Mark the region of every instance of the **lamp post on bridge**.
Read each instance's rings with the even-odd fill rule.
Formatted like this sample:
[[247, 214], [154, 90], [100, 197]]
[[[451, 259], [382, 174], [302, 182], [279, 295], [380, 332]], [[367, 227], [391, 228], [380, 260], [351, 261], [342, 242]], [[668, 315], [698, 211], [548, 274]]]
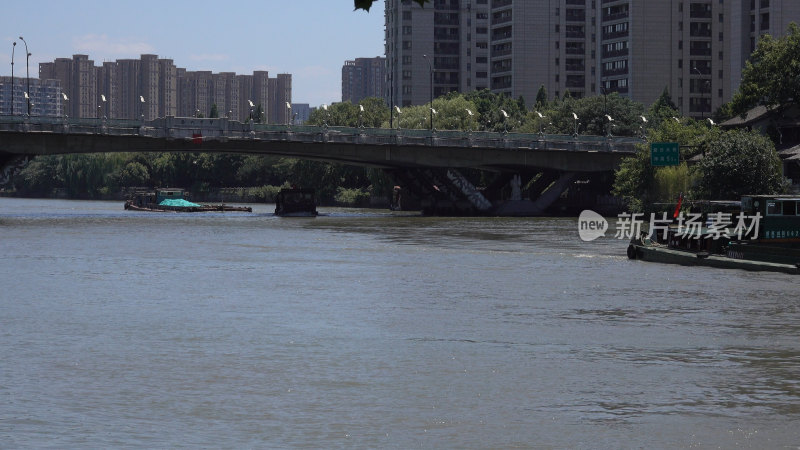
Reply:
[[645, 137], [645, 129], [644, 129], [647, 123], [647, 121], [646, 117], [642, 115], [640, 117], [642, 121], [642, 125], [640, 125], [640, 137], [644, 139]]
[[606, 130], [606, 134], [607, 138], [612, 136], [611, 132], [612, 122], [614, 121], [612, 117], [608, 114], [605, 114], [605, 118], [607, 119]]
[[68, 117], [67, 110], [67, 103], [69, 99], [66, 93], [62, 92], [61, 95], [64, 103], [63, 108], [63, 116], [65, 121], [66, 121]]
[[12, 45], [11, 71], [11, 115], [14, 116], [14, 91], [15, 87], [14, 76], [14, 55], [16, 44], [17, 44], [15, 40]]
[[394, 105], [394, 109], [397, 113], [398, 117], [397, 118], [397, 127], [398, 131], [401, 127], [400, 126], [400, 121], [401, 109], [396, 105]]
[[434, 70], [431, 62], [427, 55], [423, 53], [423, 57], [429, 65], [430, 77], [430, 127], [431, 133], [433, 130], [433, 116], [434, 112], [432, 103], [433, 101], [433, 78]]
[[508, 131], [508, 121], [509, 115], [504, 109], [500, 109], [500, 112], [503, 117], [504, 127], [504, 133], [507, 133]]
[[[697, 80], [702, 82], [700, 89], [701, 100], [700, 104], [701, 114], [701, 120], [705, 120], [705, 116], [704, 114], [705, 110], [705, 106], [703, 101], [705, 98], [706, 84], [708, 83], [710, 88], [710, 84], [710, 80], [706, 80], [701, 78]], [[697, 66], [693, 66], [692, 72], [694, 72], [702, 78], [702, 73]], [[711, 96], [709, 95], [709, 103], [711, 103]], [[711, 90], [709, 88], [709, 94]]]
[[543, 124], [545, 117], [541, 112], [537, 111], [535, 111], [539, 118], [539, 133], [540, 137], [543, 136]]
[[31, 54], [28, 50], [27, 43], [21, 35], [18, 39], [22, 40], [25, 45], [26, 53], [26, 77], [27, 89], [28, 97], [26, 97], [27, 101], [27, 114], [29, 117], [31, 112], [30, 89], [29, 66], [29, 59]]
[[140, 97], [140, 104], [141, 120], [143, 124], [144, 122], [144, 112], [145, 100], [143, 96], [141, 94]]
[[578, 133], [578, 117], [576, 113], [572, 112], [572, 115], [574, 119], [574, 137], [577, 137]]

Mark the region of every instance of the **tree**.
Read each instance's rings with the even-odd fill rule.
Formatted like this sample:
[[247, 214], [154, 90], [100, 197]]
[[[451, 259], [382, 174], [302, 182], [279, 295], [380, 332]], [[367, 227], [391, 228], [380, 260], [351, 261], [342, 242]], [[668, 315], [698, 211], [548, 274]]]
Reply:
[[774, 194], [784, 191], [784, 179], [781, 172], [781, 161], [771, 140], [755, 131], [734, 130], [722, 133], [709, 141], [709, 148], [697, 167], [700, 173], [698, 194], [705, 198], [717, 200], [739, 200], [743, 194]]
[[791, 23], [784, 37], [776, 40], [769, 35], [765, 35], [760, 39], [756, 49], [746, 63], [742, 73], [742, 81], [731, 102], [730, 111], [735, 115], [741, 115], [757, 105], [764, 105], [769, 107], [782, 105], [800, 100], [800, 37], [800, 28], [795, 23]]
[[[648, 211], [654, 202], [667, 202], [675, 199], [658, 190], [658, 180], [667, 175], [684, 177], [676, 181], [688, 189], [691, 185], [687, 170], [676, 171], [671, 168], [656, 168], [651, 165], [650, 156], [650, 149], [648, 144], [641, 144], [635, 155], [624, 159], [615, 173], [615, 178], [612, 193], [622, 198], [632, 212]], [[685, 161], [701, 151], [705, 144], [709, 132], [703, 123], [691, 119], [675, 120], [671, 117], [667, 120], [662, 120], [649, 130], [647, 142], [678, 142], [681, 148], [681, 159]]]
[[647, 115], [648, 119], [653, 122], [653, 126], [657, 126], [664, 120], [673, 120], [671, 118], [681, 116], [669, 93], [668, 87], [665, 87], [661, 95], [650, 107]]
[[131, 186], [149, 186], [150, 176], [147, 167], [139, 162], [131, 161], [125, 166], [119, 174], [119, 182], [120, 186], [130, 187]]
[[536, 96], [536, 100], [535, 107], [539, 109], [546, 107], [547, 103], [547, 92], [544, 85], [542, 84], [539, 89]]

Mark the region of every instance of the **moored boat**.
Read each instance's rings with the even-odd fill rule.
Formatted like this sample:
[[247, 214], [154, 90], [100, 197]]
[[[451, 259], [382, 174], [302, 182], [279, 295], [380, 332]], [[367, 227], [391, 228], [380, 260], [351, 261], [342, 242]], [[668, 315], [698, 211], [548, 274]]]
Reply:
[[316, 209], [315, 190], [306, 188], [285, 188], [280, 190], [275, 199], [275, 215], [287, 217], [313, 217], [319, 215]]
[[133, 193], [123, 206], [127, 210], [153, 212], [253, 212], [251, 207], [236, 206], [221, 204], [217, 205], [211, 204], [200, 204], [191, 202], [185, 198], [188, 196], [185, 190], [178, 188], [167, 188], [163, 189], [157, 189], [150, 191], [137, 191]]
[[800, 197], [755, 195], [742, 197], [738, 214], [719, 211], [703, 215], [691, 232], [687, 232], [687, 222], [682, 218], [653, 234], [632, 237], [627, 253], [629, 258], [655, 262], [757, 271], [770, 271], [794, 274], [800, 274]]

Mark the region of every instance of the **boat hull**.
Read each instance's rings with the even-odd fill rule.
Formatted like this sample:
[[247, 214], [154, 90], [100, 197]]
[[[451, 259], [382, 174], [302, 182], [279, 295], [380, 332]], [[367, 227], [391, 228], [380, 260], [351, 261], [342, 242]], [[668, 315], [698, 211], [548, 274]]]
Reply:
[[794, 274], [800, 274], [800, 269], [797, 265], [731, 258], [727, 256], [711, 254], [704, 252], [697, 252], [678, 250], [660, 246], [637, 243], [631, 243], [628, 248], [628, 258], [633, 259], [640, 259], [644, 261], [693, 266], [706, 266], [710, 267], [754, 271], [767, 271]]
[[252, 208], [226, 205], [202, 205], [198, 207], [190, 207], [168, 206], [159, 205], [145, 206], [139, 206], [129, 201], [124, 206], [126, 210], [149, 212], [252, 212]]

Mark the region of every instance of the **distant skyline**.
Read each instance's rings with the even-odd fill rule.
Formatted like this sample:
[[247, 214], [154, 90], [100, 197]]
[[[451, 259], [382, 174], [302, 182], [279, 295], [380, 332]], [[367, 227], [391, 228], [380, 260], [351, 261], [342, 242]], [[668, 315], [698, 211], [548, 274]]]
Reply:
[[153, 54], [173, 60], [176, 66], [192, 70], [249, 74], [257, 70], [267, 70], [272, 78], [279, 73], [291, 73], [293, 78], [293, 103], [308, 103], [312, 106], [341, 101], [341, 68], [345, 61], [361, 57], [383, 56], [384, 4], [376, 1], [369, 13], [361, 10], [354, 11], [352, 0], [241, 0], [230, 2], [175, 0], [149, 0], [112, 2], [93, 0], [43, 0], [33, 3], [19, 1], [3, 2], [0, 41], [0, 75], [11, 76], [12, 41], [17, 41], [14, 59], [14, 76], [24, 78], [26, 73], [25, 46], [17, 37], [24, 36], [30, 52], [30, 77], [37, 78], [39, 62], [50, 62], [57, 58], [70, 58], [75, 54], [87, 54], [99, 67], [104, 61], [137, 58], [142, 54]]

